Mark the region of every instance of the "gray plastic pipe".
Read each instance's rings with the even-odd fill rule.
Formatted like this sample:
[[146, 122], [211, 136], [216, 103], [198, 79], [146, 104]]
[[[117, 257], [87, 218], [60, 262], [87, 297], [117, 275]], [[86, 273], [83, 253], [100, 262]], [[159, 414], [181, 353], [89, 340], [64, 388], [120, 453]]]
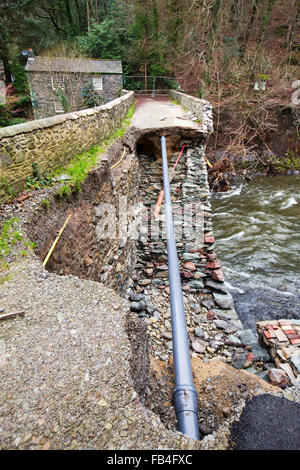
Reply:
[[175, 239], [173, 217], [170, 188], [166, 147], [166, 138], [162, 135], [161, 140], [163, 171], [164, 189], [164, 202], [166, 225], [166, 229], [168, 256], [169, 278], [173, 342], [174, 372], [175, 378], [174, 401], [178, 424], [178, 430], [188, 436], [195, 439], [199, 439], [197, 393], [193, 383], [193, 378], [190, 358], [189, 341], [187, 332], [181, 283], [176, 243]]

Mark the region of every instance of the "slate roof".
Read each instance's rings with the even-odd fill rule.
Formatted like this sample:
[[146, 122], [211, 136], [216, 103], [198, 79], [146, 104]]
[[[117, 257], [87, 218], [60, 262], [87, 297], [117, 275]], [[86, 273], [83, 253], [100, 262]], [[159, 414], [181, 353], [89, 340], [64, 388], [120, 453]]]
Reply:
[[29, 59], [26, 65], [26, 70], [40, 72], [44, 71], [51, 72], [67, 72], [96, 73], [118, 74], [122, 74], [122, 64], [120, 60], [87, 59], [75, 59], [55, 57], [42, 57], [36, 56], [33, 61]]

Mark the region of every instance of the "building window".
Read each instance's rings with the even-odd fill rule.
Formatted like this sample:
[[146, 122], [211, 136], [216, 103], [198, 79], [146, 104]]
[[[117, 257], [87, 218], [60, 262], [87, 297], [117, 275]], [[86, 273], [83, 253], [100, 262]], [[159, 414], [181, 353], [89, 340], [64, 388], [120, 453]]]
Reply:
[[62, 104], [60, 100], [54, 100], [54, 104], [55, 112], [58, 113], [64, 113], [64, 110]]
[[101, 78], [93, 78], [93, 87], [95, 91], [102, 91], [103, 89], [103, 79]]
[[55, 92], [58, 89], [65, 90], [65, 84], [64, 77], [54, 76], [56, 77], [51, 77], [51, 82], [52, 88]]

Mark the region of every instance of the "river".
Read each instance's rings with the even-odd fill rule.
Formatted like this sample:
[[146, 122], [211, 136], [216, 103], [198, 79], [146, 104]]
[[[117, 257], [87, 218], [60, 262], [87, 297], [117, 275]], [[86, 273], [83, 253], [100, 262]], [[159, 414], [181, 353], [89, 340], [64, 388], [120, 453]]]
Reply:
[[279, 176], [275, 177], [260, 177], [248, 182], [239, 183], [226, 193], [217, 193], [212, 195], [213, 228], [216, 241], [216, 252], [222, 264], [228, 287], [235, 301], [235, 308], [245, 328], [250, 328], [255, 331], [257, 321], [266, 319], [293, 318], [300, 318], [300, 263], [299, 259], [300, 243], [300, 178], [296, 176]]

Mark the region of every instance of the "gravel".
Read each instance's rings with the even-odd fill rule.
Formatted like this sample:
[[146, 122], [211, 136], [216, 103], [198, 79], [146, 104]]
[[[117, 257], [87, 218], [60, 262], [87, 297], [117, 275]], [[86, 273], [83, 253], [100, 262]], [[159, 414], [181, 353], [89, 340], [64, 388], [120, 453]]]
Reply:
[[35, 255], [30, 254], [25, 258], [19, 258], [10, 265], [10, 279], [1, 285], [0, 302], [1, 308], [8, 312], [25, 309], [25, 317], [1, 321], [0, 340], [1, 393], [0, 404], [0, 445], [2, 449], [201, 449], [201, 443], [183, 437], [180, 433], [168, 431], [157, 416], [142, 405], [132, 383], [130, 365], [130, 345], [125, 325], [130, 305], [114, 291], [98, 283], [79, 279], [74, 276], [60, 276], [47, 272]]

